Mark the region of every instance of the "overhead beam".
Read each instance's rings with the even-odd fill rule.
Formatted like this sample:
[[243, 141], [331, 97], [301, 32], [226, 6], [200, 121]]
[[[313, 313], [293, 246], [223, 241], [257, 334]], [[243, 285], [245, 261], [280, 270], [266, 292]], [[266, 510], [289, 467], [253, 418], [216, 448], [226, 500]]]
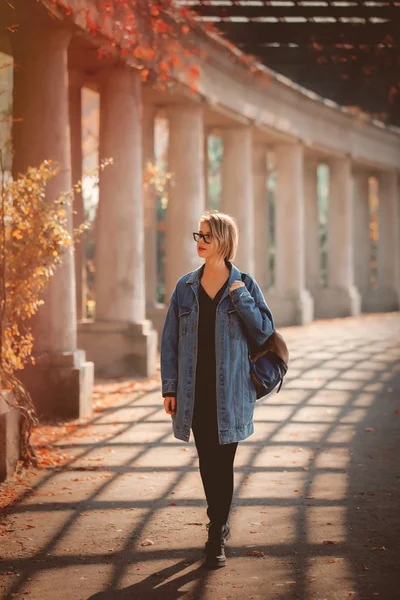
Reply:
[[397, 25], [393, 23], [359, 24], [337, 23], [262, 23], [258, 22], [244, 23], [220, 22], [217, 27], [233, 42], [239, 45], [271, 43], [295, 43], [302, 44], [312, 41], [323, 44], [333, 44], [338, 43], [376, 45], [381, 43], [385, 45], [399, 45], [399, 38], [397, 34]]
[[389, 5], [385, 6], [374, 6], [358, 4], [353, 6], [337, 6], [333, 5], [323, 6], [304, 6], [300, 5], [268, 6], [234, 5], [228, 6], [198, 4], [190, 7], [190, 9], [195, 11], [200, 17], [217, 18], [245, 17], [249, 19], [272, 17], [278, 18], [289, 17], [301, 17], [310, 18], [314, 17], [357, 18], [379, 18], [393, 20], [399, 19], [400, 15], [400, 6]]
[[246, 45], [243, 49], [246, 53], [256, 56], [260, 61], [266, 64], [283, 65], [299, 65], [307, 63], [315, 64], [319, 63], [322, 65], [334, 63], [335, 64], [340, 63], [349, 64], [354, 63], [378, 67], [389, 66], [395, 70], [399, 75], [400, 66], [398, 62], [399, 52], [398, 48], [382, 48], [370, 47], [366, 49], [357, 47], [351, 48], [337, 47], [331, 44], [325, 45], [318, 50], [314, 49], [310, 43], [295, 47], [283, 46], [266, 46]]

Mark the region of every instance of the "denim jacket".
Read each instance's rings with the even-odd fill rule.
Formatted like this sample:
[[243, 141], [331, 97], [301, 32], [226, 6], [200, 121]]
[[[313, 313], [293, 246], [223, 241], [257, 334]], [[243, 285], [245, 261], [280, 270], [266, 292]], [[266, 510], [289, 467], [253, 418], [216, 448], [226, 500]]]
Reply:
[[[256, 401], [256, 390], [251, 378], [248, 353], [248, 343], [255, 347], [264, 343], [273, 331], [273, 319], [260, 288], [252, 276], [246, 275], [246, 287], [239, 287], [229, 294], [229, 289], [233, 282], [241, 279], [241, 271], [230, 262], [225, 261], [230, 270], [229, 280], [216, 310], [216, 336], [217, 408], [218, 432], [220, 444], [225, 444], [247, 439], [254, 431], [253, 414]], [[199, 279], [202, 267], [181, 277], [178, 281], [172, 295], [163, 330], [161, 341], [161, 364], [162, 392], [164, 396], [170, 394], [177, 397], [177, 412], [172, 416], [174, 436], [180, 440], [189, 441], [193, 414], [197, 356], [199, 305]]]

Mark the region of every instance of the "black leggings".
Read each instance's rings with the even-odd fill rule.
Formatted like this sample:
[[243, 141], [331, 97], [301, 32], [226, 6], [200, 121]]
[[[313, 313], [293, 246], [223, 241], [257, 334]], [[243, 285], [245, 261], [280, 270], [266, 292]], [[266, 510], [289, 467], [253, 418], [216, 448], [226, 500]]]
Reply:
[[232, 500], [234, 484], [233, 464], [238, 444], [237, 442], [228, 444], [220, 445], [219, 442], [217, 429], [211, 425], [208, 419], [208, 423], [199, 421], [194, 423], [192, 428], [199, 459], [200, 472], [208, 505], [207, 514], [212, 524], [217, 527], [222, 527], [228, 520]]

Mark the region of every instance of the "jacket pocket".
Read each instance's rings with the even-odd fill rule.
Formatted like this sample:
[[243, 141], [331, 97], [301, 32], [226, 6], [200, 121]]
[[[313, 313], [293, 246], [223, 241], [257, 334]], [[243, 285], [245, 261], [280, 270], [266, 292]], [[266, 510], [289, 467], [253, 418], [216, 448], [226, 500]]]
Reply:
[[190, 316], [192, 312], [193, 309], [190, 307], [181, 307], [179, 310], [179, 338], [186, 336], [189, 330], [190, 326]]

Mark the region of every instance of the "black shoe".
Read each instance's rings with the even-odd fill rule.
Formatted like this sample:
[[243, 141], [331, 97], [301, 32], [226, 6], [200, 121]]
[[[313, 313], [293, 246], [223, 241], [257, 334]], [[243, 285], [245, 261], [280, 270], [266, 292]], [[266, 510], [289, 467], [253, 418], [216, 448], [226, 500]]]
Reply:
[[[227, 521], [225, 525], [220, 529], [222, 529], [221, 534], [223, 538], [224, 543], [230, 539], [231, 538], [231, 534], [229, 522]], [[208, 531], [208, 538], [206, 542], [205, 543], [205, 549], [206, 553], [210, 542], [210, 539], [213, 537], [215, 528], [214, 529], [211, 522], [209, 522], [206, 526], [206, 527]]]
[[208, 529], [208, 539], [205, 546], [206, 554], [205, 566], [209, 568], [218, 568], [226, 566], [225, 543], [230, 537], [230, 529], [228, 523], [221, 527], [216, 527], [209, 523], [207, 527]]

